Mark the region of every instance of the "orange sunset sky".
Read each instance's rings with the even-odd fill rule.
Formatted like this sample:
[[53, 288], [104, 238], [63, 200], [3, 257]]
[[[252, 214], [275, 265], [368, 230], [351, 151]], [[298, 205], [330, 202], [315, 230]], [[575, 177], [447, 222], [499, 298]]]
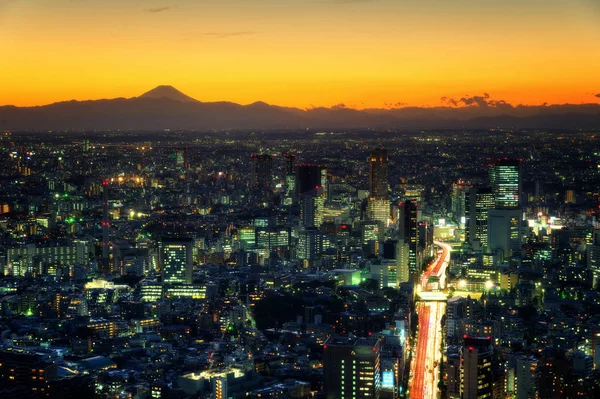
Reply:
[[273, 104], [298, 107], [327, 106], [343, 103], [354, 108], [383, 107], [398, 104], [413, 106], [441, 106], [440, 98], [490, 93], [492, 98], [518, 104], [565, 103], [600, 103], [600, 81], [600, 0], [163, 0], [0, 0], [0, 104], [37, 105], [73, 99], [79, 100], [136, 96], [160, 84], [171, 85], [201, 101], [232, 101], [245, 104], [260, 100]]

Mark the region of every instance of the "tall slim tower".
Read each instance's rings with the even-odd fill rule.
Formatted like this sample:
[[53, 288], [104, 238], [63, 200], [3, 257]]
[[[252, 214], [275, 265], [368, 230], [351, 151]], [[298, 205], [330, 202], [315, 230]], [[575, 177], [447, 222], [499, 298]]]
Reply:
[[109, 258], [109, 247], [110, 249], [109, 232], [110, 224], [108, 210], [108, 199], [109, 181], [103, 181], [102, 184], [103, 189], [102, 198], [103, 219], [102, 220], [102, 257], [106, 262]]
[[466, 240], [470, 242], [471, 246], [476, 249], [488, 246], [488, 210], [495, 207], [495, 197], [492, 189], [488, 187], [472, 187], [465, 193], [465, 234]]
[[489, 165], [489, 172], [490, 182], [495, 198], [495, 208], [500, 209], [512, 209], [519, 208], [521, 204], [521, 176], [520, 169], [521, 161], [517, 159], [497, 159]]
[[273, 188], [273, 159], [271, 155], [265, 154], [254, 154], [252, 157], [254, 161], [254, 183], [253, 187], [256, 198], [262, 201], [267, 201], [272, 194]]
[[285, 188], [285, 193], [287, 198], [293, 198], [295, 194], [296, 190], [296, 185], [295, 162], [295, 154], [285, 154], [286, 165]]
[[400, 238], [408, 247], [408, 265], [410, 281], [415, 282], [419, 281], [420, 267], [418, 260], [419, 230], [417, 220], [418, 211], [416, 203], [415, 203], [410, 200], [400, 204], [399, 208], [400, 212], [399, 219], [399, 232]]
[[379, 148], [372, 151], [369, 158], [369, 191], [371, 199], [388, 200], [388, 154], [386, 149], [382, 148]]

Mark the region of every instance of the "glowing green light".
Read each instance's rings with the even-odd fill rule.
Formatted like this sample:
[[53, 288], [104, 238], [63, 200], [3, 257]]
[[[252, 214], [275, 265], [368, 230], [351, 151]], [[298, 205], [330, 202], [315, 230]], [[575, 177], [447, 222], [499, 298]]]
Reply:
[[33, 310], [32, 312], [31, 308], [29, 308], [26, 313], [26, 316], [33, 316]]

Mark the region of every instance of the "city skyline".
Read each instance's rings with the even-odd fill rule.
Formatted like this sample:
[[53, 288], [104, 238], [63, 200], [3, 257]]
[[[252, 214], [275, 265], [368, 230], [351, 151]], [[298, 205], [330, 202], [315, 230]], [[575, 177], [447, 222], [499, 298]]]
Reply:
[[4, 0], [0, 2], [0, 41], [7, 61], [0, 68], [5, 80], [0, 98], [0, 105], [35, 106], [74, 99], [81, 100], [135, 96], [159, 84], [170, 84], [203, 101], [230, 101], [248, 105], [256, 101], [302, 109], [316, 107], [378, 108], [464, 106], [484, 101], [491, 107], [504, 104], [523, 105], [600, 103], [600, 82], [600, 5], [592, 0], [504, 2], [413, 2], [340, 0], [275, 2], [271, 0], [250, 3], [234, 0], [222, 2], [158, 1], [53, 2]]

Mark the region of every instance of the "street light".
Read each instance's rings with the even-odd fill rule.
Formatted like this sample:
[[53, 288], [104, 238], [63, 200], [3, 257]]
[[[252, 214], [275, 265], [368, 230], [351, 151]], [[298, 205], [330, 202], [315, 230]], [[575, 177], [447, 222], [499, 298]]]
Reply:
[[486, 290], [490, 290], [494, 287], [494, 283], [490, 280], [489, 280], [485, 282], [485, 286]]

